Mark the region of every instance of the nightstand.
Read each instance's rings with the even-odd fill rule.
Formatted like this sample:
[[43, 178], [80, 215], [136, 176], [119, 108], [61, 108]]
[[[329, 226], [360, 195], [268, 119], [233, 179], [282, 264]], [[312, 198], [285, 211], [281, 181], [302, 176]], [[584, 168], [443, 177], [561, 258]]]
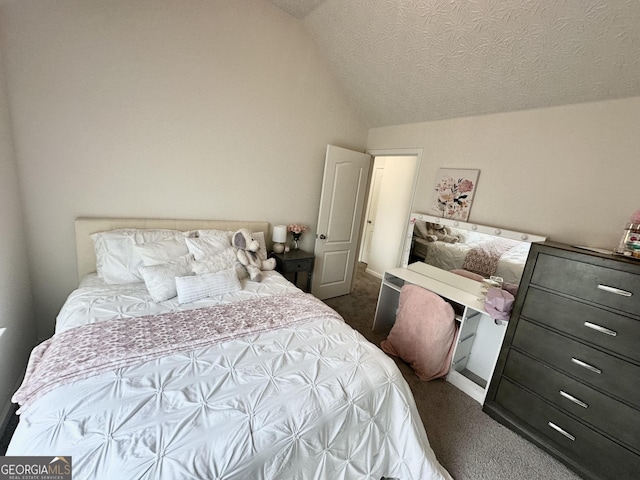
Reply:
[[272, 253], [271, 256], [276, 259], [276, 270], [284, 276], [287, 277], [288, 274], [294, 274], [294, 283], [297, 287], [298, 279], [298, 274], [301, 272], [307, 272], [306, 292], [309, 292], [311, 288], [311, 283], [315, 257], [313, 253], [306, 252], [302, 250], [290, 250], [292, 251], [281, 253]]

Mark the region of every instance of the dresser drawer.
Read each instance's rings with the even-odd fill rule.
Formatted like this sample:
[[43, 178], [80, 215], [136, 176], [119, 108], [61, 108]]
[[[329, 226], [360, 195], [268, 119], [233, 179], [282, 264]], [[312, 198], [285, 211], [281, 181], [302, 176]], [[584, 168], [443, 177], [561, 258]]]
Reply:
[[640, 410], [636, 410], [601, 393], [588, 386], [577, 381], [512, 349], [509, 353], [504, 372], [505, 376], [541, 396], [560, 408], [578, 417], [630, 446], [640, 454]]
[[640, 457], [604, 436], [596, 432], [504, 378], [500, 382], [496, 396], [497, 403], [514, 414], [531, 427], [548, 439], [560, 450], [575, 460], [584, 467], [602, 478], [608, 479], [625, 480], [637, 479], [640, 468]]
[[535, 268], [531, 280], [532, 284], [541, 286], [629, 313], [637, 313], [640, 309], [640, 277], [633, 273], [540, 253], [537, 258]]
[[623, 355], [640, 362], [640, 321], [632, 318], [564, 297], [534, 288], [529, 288], [522, 310], [521, 315], [569, 334], [603, 348]]
[[516, 330], [513, 340], [513, 346], [541, 360], [546, 363], [580, 379], [604, 392], [618, 397], [640, 408], [640, 367], [553, 332], [520, 318]]

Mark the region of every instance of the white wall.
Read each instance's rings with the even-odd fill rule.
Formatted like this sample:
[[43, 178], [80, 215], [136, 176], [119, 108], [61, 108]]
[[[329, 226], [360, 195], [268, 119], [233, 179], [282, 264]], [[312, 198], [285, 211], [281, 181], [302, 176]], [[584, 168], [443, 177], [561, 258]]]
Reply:
[[10, 406], [10, 400], [23, 374], [29, 352], [35, 343], [36, 335], [31, 306], [31, 297], [27, 262], [26, 247], [15, 160], [12, 145], [10, 118], [7, 102], [2, 56], [0, 51], [0, 330], [5, 329], [0, 336], [0, 432], [4, 431], [4, 426]]
[[172, 218], [265, 220], [271, 223], [304, 223], [311, 226], [311, 234], [303, 236], [303, 248], [312, 250], [326, 144], [364, 151], [367, 130], [347, 103], [330, 70], [298, 20], [283, 13], [265, 0], [209, 0], [184, 2], [172, 0], [60, 0], [49, 2], [28, 0], [0, 5], [0, 22], [7, 59], [8, 81], [32, 272], [36, 313], [41, 339], [52, 333], [54, 318], [67, 294], [76, 286], [72, 220], [78, 216], [122, 216]]
[[439, 168], [477, 168], [481, 171], [469, 221], [544, 235], [553, 241], [614, 249], [619, 242], [624, 226], [633, 212], [640, 208], [638, 181], [640, 177], [640, 97], [625, 99], [398, 126], [370, 129], [367, 149], [382, 149], [424, 147], [413, 211], [426, 212], [431, 202], [436, 173]]

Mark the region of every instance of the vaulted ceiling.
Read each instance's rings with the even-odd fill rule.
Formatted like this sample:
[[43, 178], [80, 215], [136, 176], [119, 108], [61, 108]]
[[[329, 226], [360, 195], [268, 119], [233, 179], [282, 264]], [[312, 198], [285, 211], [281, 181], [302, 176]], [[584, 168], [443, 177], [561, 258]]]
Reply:
[[329, 61], [353, 104], [370, 127], [382, 126], [627, 97], [640, 95], [640, 0], [271, 0], [274, 5], [302, 21], [323, 54]]

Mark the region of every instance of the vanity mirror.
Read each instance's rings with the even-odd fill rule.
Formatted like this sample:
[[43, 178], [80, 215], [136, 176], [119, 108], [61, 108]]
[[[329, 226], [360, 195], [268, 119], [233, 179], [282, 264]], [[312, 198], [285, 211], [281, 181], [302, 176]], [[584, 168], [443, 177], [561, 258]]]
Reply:
[[405, 267], [416, 262], [422, 262], [447, 272], [437, 276], [446, 283], [448, 278], [455, 286], [460, 275], [475, 279], [497, 276], [502, 278], [505, 284], [519, 285], [531, 242], [545, 241], [545, 237], [531, 234], [437, 217], [419, 213], [411, 213], [405, 239], [401, 267]]

